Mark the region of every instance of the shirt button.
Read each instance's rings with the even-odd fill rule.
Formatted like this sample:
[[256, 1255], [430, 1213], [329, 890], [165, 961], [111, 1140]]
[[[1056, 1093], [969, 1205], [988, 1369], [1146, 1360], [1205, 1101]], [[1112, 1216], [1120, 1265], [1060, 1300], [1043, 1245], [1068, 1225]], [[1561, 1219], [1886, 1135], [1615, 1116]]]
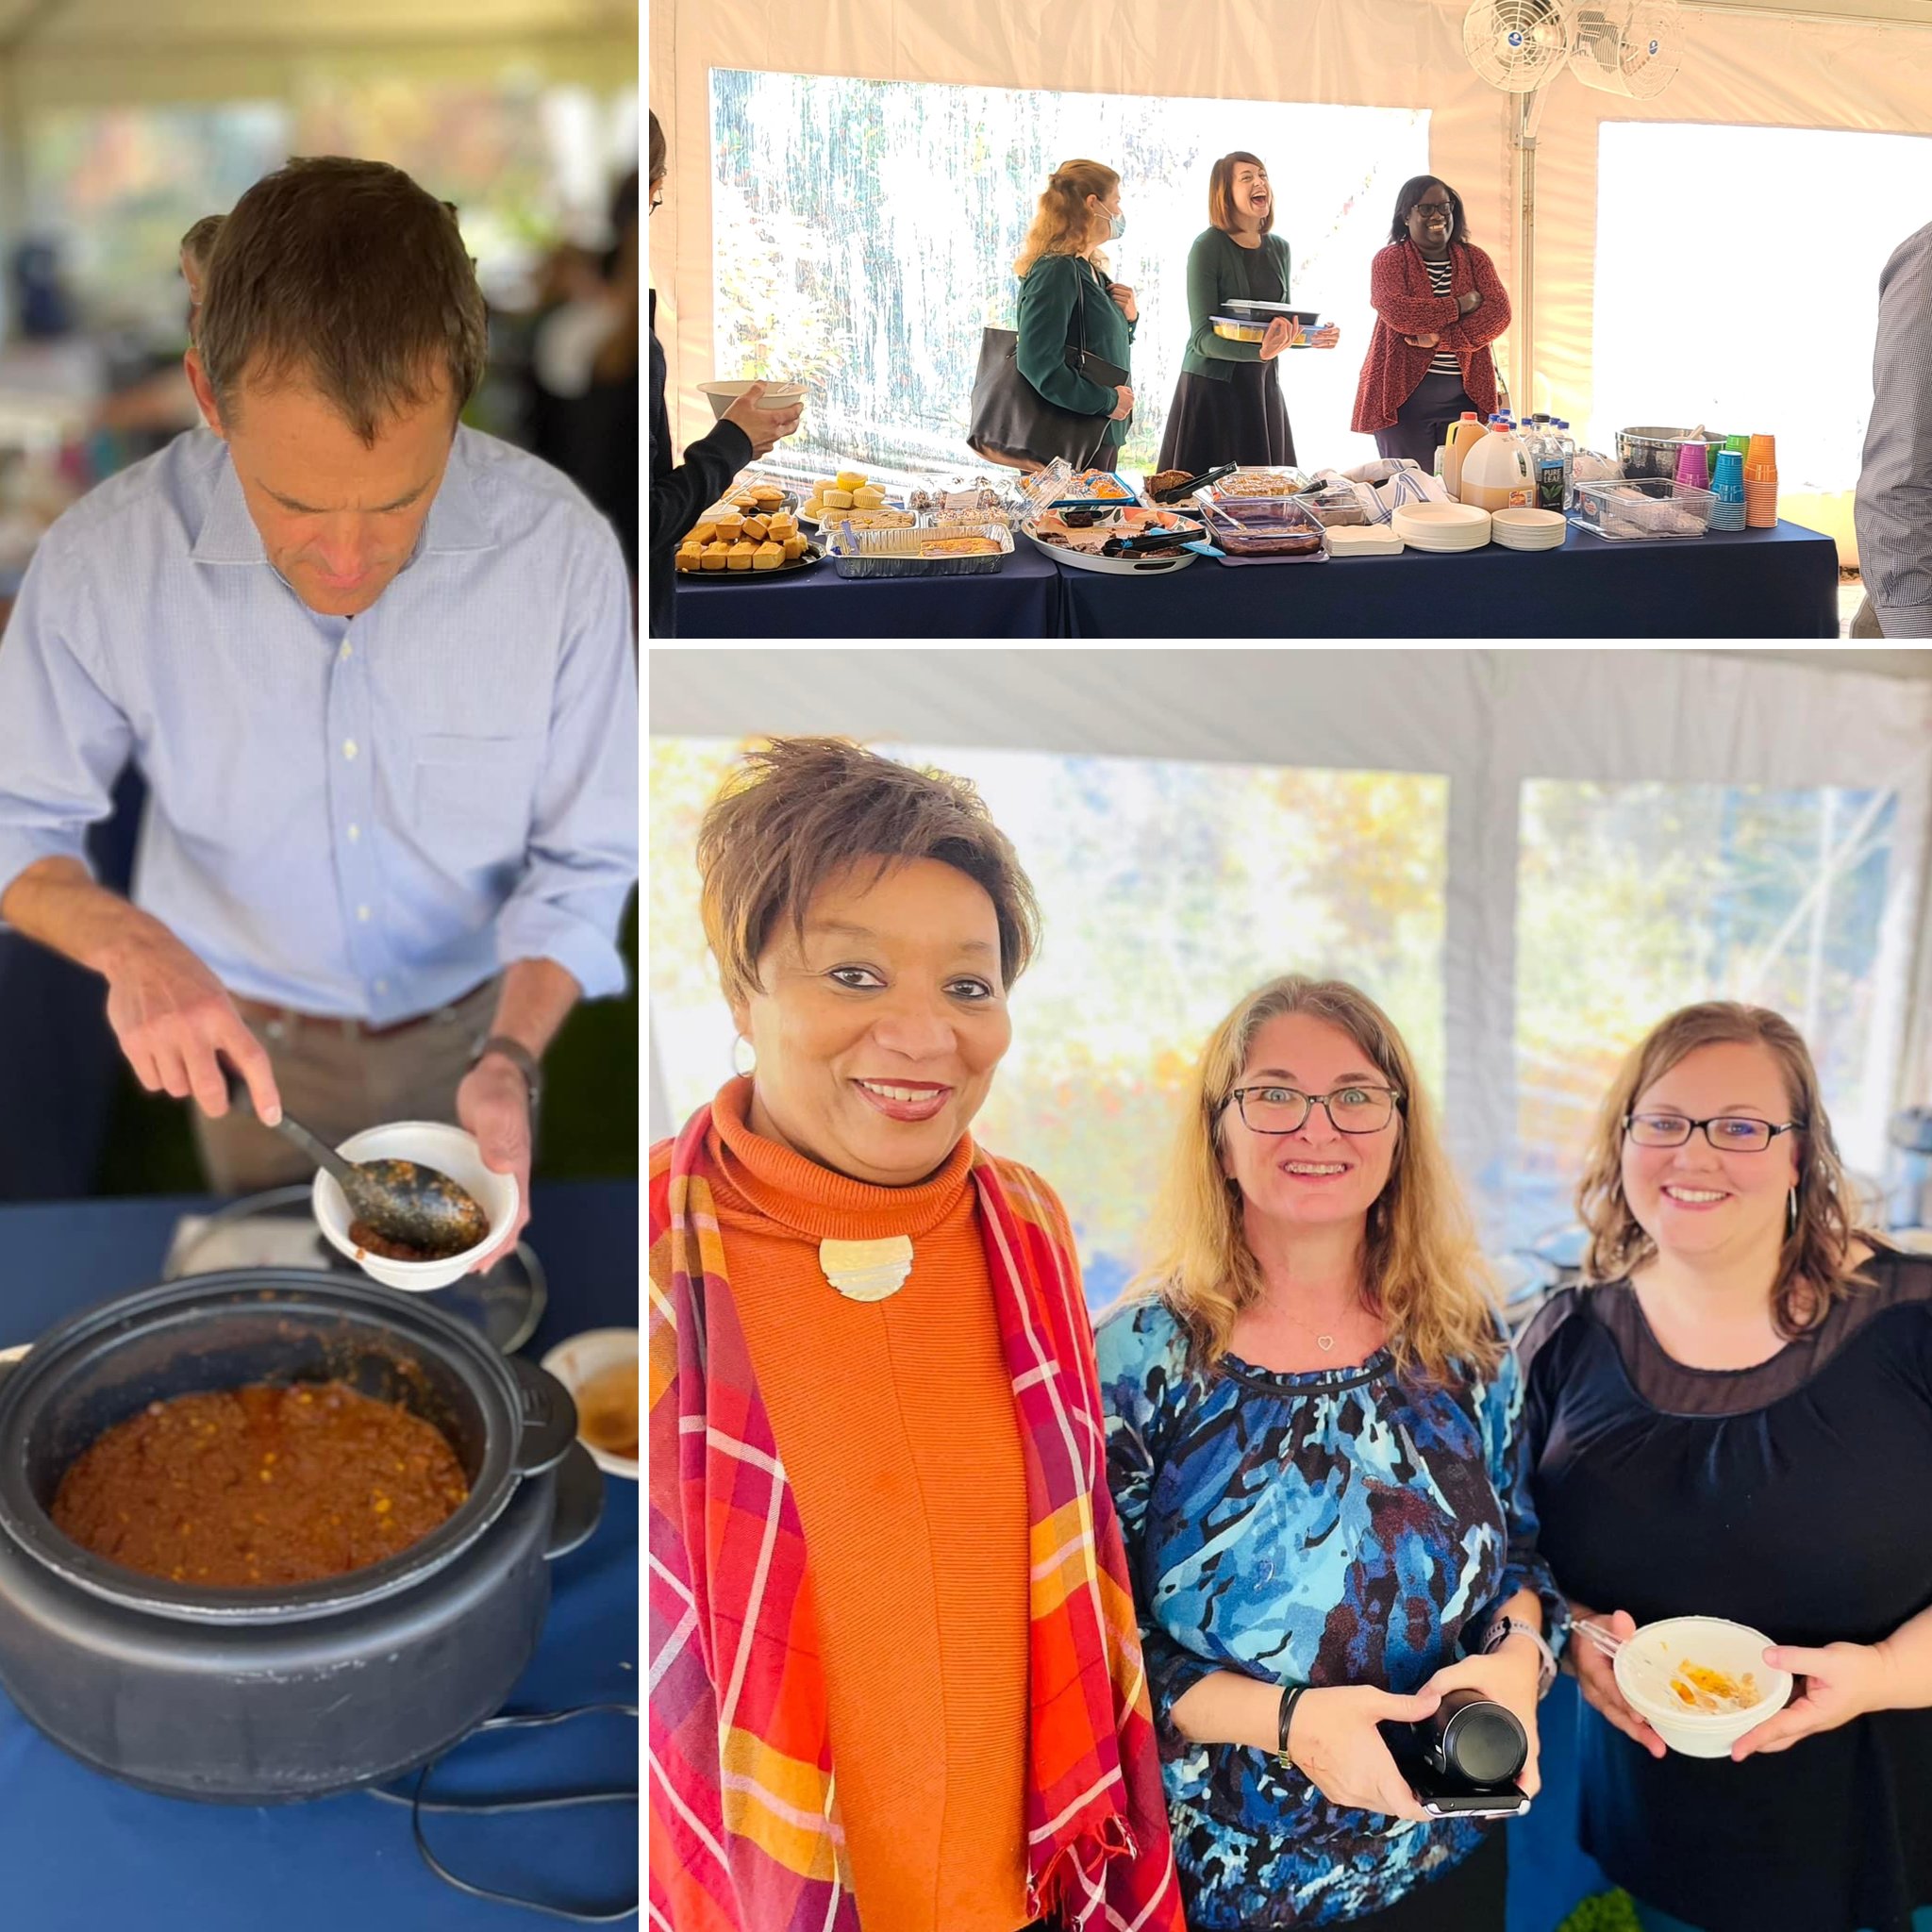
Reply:
[[388, 985], [386, 979], [378, 978], [375, 983], [375, 990], [378, 995], [387, 994]]
[[345, 759], [352, 760], [357, 757], [358, 747], [354, 739], [344, 741], [342, 750]]
[[352, 822], [347, 828], [347, 836], [352, 842], [359, 841], [360, 834], [359, 824]]
[[372, 914], [370, 907], [365, 904], [359, 906], [357, 909], [358, 922], [366, 923], [371, 919]]
[[351, 644], [344, 639], [340, 647], [340, 658], [346, 660], [351, 658], [353, 654]]

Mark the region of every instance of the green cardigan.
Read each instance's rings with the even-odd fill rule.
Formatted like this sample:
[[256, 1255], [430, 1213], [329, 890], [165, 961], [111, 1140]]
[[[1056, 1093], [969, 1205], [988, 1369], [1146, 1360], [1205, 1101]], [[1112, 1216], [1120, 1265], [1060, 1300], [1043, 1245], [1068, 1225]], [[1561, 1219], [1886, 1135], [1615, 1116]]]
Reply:
[[[1248, 263], [1254, 257], [1223, 230], [1212, 226], [1199, 236], [1191, 247], [1188, 262], [1187, 282], [1191, 334], [1182, 363], [1183, 373], [1227, 382], [1231, 377], [1231, 363], [1258, 361], [1260, 344], [1227, 340], [1213, 334], [1212, 317], [1227, 314], [1226, 300], [1249, 298]], [[1285, 238], [1273, 233], [1262, 237], [1261, 247], [1271, 253], [1279, 273], [1285, 300], [1290, 299], [1290, 247]]]
[[[1084, 305], [1085, 348], [1119, 369], [1128, 369], [1135, 325], [1126, 322], [1093, 268], [1085, 258], [1065, 255], [1042, 255], [1021, 280], [1018, 308], [1016, 362], [1022, 375], [1049, 401], [1077, 414], [1109, 417], [1116, 405], [1115, 392], [1067, 366], [1066, 347], [1080, 344], [1076, 314]], [[1109, 425], [1109, 439], [1116, 450], [1124, 441], [1128, 422]], [[1083, 306], [1076, 303], [1082, 277], [1086, 282]]]

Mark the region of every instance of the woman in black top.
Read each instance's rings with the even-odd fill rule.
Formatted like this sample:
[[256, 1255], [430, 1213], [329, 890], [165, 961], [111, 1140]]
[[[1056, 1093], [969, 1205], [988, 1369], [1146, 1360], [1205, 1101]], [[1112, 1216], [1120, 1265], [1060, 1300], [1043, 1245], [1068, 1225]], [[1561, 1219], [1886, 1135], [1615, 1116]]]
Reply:
[[[1187, 266], [1191, 333], [1161, 444], [1158, 468], [1195, 474], [1228, 461], [1262, 467], [1292, 467], [1296, 453], [1277, 375], [1279, 355], [1296, 343], [1296, 326], [1286, 318], [1274, 318], [1259, 343], [1231, 341], [1213, 334], [1213, 317], [1228, 315], [1228, 299], [1290, 302], [1291, 263], [1288, 241], [1273, 233], [1274, 205], [1265, 166], [1252, 154], [1238, 151], [1217, 159], [1209, 175], [1209, 225], [1193, 242]], [[1329, 325], [1302, 339], [1299, 345], [1332, 349], [1340, 339], [1339, 329]]]
[[1579, 1733], [1580, 1840], [1659, 1932], [1907, 1932], [1932, 1896], [1932, 1258], [1902, 1255], [1857, 1227], [1807, 1049], [1788, 1022], [1761, 1008], [1713, 1004], [1686, 1009], [1661, 1024], [1625, 1063], [1607, 1101], [1578, 1203], [1592, 1236], [1584, 1286], [1553, 1296], [1523, 1338], [1527, 1387], [1522, 1434], [1544, 1553], [1574, 1612], [1627, 1635], [1636, 1625], [1676, 1615], [1709, 1614], [1750, 1624], [1774, 1640], [1765, 1660], [1798, 1678], [1792, 1701], [1714, 1761], [1677, 1755], [1624, 1702], [1598, 1650], [1574, 1641], [1567, 1655], [1586, 1699]]
[[[755, 383], [706, 437], [685, 448], [683, 464], [676, 466], [666, 402], [667, 363], [655, 330], [656, 290], [649, 302], [652, 390], [649, 623], [647, 635], [653, 638], [675, 636], [675, 554], [679, 541], [699, 523], [703, 510], [724, 494], [740, 470], [797, 428], [801, 407], [768, 411], [757, 407], [765, 386]], [[654, 111], [650, 116], [650, 209], [654, 215], [662, 199], [662, 184], [668, 171], [668, 150]]]

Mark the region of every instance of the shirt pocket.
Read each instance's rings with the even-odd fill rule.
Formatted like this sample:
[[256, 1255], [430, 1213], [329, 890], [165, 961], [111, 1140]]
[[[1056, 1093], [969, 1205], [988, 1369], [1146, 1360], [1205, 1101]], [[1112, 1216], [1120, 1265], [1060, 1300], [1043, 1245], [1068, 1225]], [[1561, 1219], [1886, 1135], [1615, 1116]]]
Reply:
[[419, 736], [414, 741], [412, 820], [426, 855], [441, 866], [460, 874], [506, 864], [521, 868], [528, 841], [542, 740], [535, 737], [481, 737], [445, 734]]

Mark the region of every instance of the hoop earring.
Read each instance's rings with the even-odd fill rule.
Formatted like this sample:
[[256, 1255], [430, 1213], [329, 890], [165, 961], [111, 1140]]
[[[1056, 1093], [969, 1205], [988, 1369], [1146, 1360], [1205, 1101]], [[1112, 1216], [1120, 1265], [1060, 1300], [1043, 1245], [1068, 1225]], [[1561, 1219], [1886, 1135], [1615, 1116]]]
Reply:
[[[756, 1051], [746, 1035], [735, 1035], [731, 1052], [732, 1072], [739, 1077], [749, 1077], [756, 1070]], [[744, 1066], [739, 1064], [739, 1048], [741, 1046], [751, 1049], [751, 1064]]]

